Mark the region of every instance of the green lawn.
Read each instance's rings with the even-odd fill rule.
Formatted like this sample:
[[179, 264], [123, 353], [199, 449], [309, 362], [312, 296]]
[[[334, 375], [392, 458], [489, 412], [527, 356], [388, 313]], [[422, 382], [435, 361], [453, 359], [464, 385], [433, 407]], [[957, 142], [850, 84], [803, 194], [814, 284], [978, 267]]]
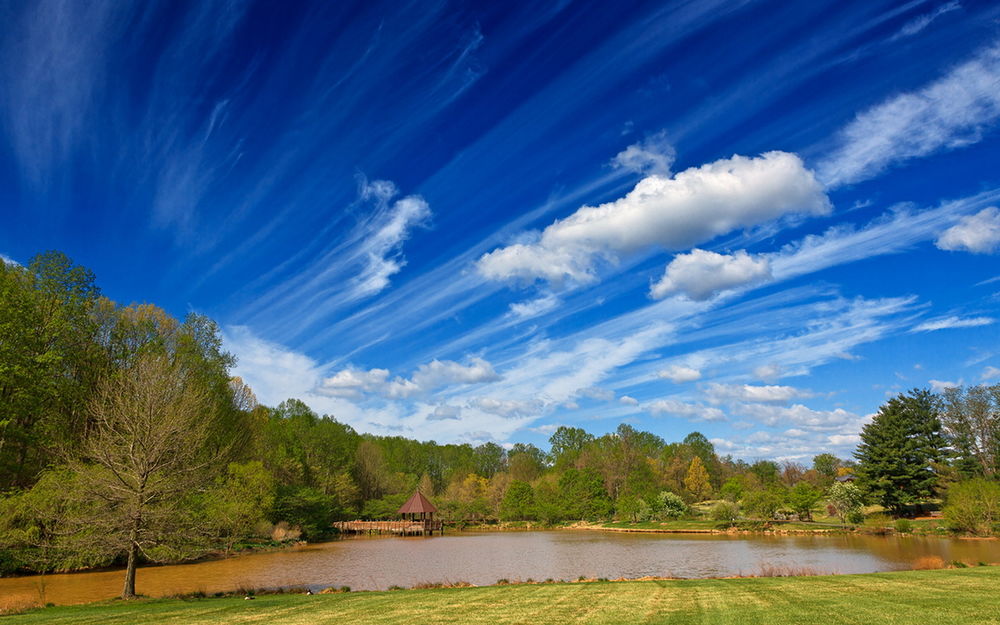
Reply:
[[963, 569], [814, 577], [572, 583], [380, 592], [360, 592], [336, 595], [264, 595], [251, 602], [236, 598], [184, 600], [154, 600], [44, 609], [23, 615], [0, 618], [2, 625], [38, 624], [55, 625], [166, 623], [175, 625], [264, 623], [280, 625], [421, 623], [502, 625], [510, 622], [536, 625], [574, 623], [682, 623], [760, 625], [783, 623], [801, 625], [938, 623], [952, 625], [1000, 623], [1000, 566]]

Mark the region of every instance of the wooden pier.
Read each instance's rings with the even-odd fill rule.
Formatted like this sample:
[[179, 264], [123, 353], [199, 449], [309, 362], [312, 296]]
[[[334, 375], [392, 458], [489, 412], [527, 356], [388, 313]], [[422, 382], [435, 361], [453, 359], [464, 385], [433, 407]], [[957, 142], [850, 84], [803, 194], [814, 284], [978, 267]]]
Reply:
[[333, 522], [333, 527], [343, 533], [391, 534], [404, 535], [433, 535], [434, 533], [443, 534], [443, 522], [439, 520], [404, 520], [382, 521], [366, 521], [357, 520], [353, 521]]

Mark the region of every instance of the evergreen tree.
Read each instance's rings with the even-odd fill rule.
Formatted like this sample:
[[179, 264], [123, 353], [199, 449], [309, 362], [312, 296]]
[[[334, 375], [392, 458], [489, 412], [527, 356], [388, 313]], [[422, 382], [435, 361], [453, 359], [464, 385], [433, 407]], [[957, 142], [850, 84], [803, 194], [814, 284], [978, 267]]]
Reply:
[[926, 390], [914, 390], [893, 398], [883, 405], [871, 423], [864, 426], [861, 433], [861, 442], [854, 454], [858, 461], [857, 474], [862, 485], [874, 499], [893, 512], [900, 513], [909, 505], [932, 494], [938, 476], [931, 465], [941, 461], [947, 443], [941, 432], [942, 427], [938, 412], [936, 396]]

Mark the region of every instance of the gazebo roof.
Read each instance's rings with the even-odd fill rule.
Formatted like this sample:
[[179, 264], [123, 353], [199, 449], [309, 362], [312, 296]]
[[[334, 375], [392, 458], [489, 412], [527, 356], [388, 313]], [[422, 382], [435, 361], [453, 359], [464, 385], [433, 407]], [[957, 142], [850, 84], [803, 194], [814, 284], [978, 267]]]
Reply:
[[399, 514], [422, 513], [432, 513], [437, 511], [436, 507], [420, 492], [416, 491], [397, 512]]

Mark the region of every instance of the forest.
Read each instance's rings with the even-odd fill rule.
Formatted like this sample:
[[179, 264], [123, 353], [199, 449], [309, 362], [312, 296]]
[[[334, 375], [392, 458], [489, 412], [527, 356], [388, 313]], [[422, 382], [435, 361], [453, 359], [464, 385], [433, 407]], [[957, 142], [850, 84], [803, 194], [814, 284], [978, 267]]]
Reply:
[[434, 499], [444, 519], [457, 525], [528, 521], [544, 525], [583, 520], [637, 522], [684, 517], [697, 502], [714, 501], [709, 515], [721, 524], [743, 520], [808, 519], [819, 509], [847, 523], [861, 523], [870, 504], [902, 518], [944, 500], [946, 519], [955, 530], [983, 534], [995, 533], [1000, 519], [1000, 385], [949, 389], [942, 394], [916, 389], [889, 399], [864, 429], [853, 459], [818, 454], [810, 463], [741, 460], [719, 455], [706, 437], [696, 431], [675, 442], [622, 423], [614, 432], [594, 436], [581, 428], [559, 427], [546, 450], [527, 444], [445, 444], [361, 433], [293, 398], [272, 407], [259, 405], [248, 385], [230, 375], [235, 359], [224, 351], [217, 324], [194, 312], [181, 321], [152, 304], [121, 305], [102, 296], [93, 273], [57, 251], [37, 255], [27, 266], [0, 263], [0, 573], [65, 570], [120, 564], [133, 571], [140, 562], [173, 562], [292, 541], [328, 539], [333, 520], [389, 518], [416, 488]]

